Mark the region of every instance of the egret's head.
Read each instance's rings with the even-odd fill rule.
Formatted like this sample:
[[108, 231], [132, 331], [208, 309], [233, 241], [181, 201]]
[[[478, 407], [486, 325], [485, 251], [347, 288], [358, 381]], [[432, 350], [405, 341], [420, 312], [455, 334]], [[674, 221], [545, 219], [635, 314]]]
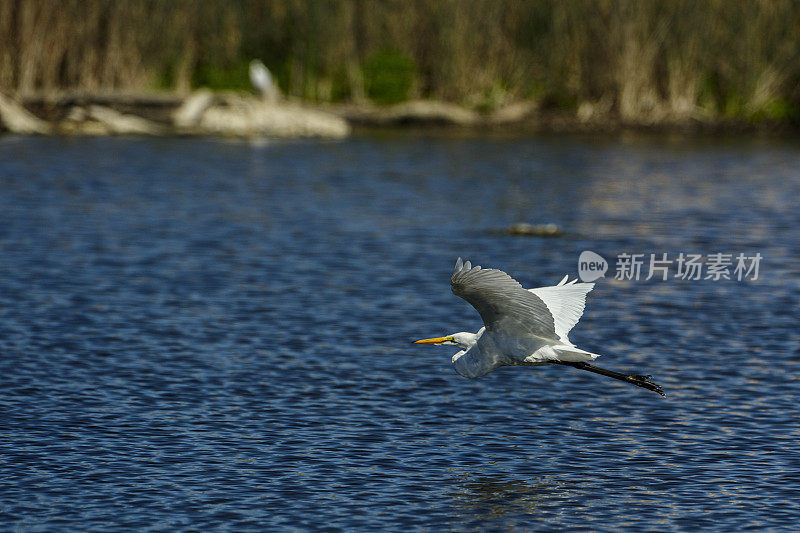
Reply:
[[443, 337], [425, 339], [414, 341], [417, 344], [428, 344], [450, 346], [457, 346], [465, 349], [470, 347], [475, 344], [477, 338], [477, 334], [466, 332], [459, 332]]

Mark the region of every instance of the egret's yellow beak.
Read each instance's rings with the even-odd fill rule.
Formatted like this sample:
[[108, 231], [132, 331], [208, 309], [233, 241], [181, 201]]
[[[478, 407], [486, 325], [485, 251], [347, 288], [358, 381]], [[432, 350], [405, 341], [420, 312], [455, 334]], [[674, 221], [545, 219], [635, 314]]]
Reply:
[[454, 338], [451, 336], [449, 337], [443, 337], [424, 339], [414, 341], [415, 344], [442, 344], [445, 342], [454, 342]]

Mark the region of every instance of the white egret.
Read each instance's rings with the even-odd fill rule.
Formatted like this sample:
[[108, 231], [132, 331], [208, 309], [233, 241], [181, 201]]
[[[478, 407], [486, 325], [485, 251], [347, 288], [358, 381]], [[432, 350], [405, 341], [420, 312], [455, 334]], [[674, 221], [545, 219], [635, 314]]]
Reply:
[[265, 100], [272, 102], [276, 101], [279, 95], [279, 91], [268, 68], [259, 60], [255, 59], [249, 63], [249, 75], [251, 83], [256, 90], [260, 93]]
[[459, 257], [450, 281], [453, 293], [470, 303], [480, 315], [485, 325], [476, 333], [460, 332], [442, 337], [418, 340], [417, 344], [456, 346], [463, 348], [451, 358], [457, 374], [469, 378], [478, 378], [501, 366], [536, 366], [557, 364], [570, 366], [620, 380], [665, 395], [660, 386], [650, 381], [651, 376], [631, 375], [600, 368], [587, 363], [600, 356], [576, 347], [568, 340], [568, 334], [583, 314], [586, 296], [594, 287], [593, 283], [568, 282], [568, 275], [557, 285], [526, 290], [517, 281], [501, 270], [472, 267], [469, 261], [463, 262]]

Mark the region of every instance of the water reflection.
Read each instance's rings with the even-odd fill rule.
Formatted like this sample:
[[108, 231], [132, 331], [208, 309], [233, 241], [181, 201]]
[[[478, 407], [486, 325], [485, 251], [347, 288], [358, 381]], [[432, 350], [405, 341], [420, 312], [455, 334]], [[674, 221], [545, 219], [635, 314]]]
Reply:
[[553, 476], [544, 476], [527, 480], [465, 474], [460, 477], [457, 486], [451, 494], [455, 504], [455, 510], [464, 521], [483, 520], [502, 518], [507, 515], [536, 515], [540, 510], [562, 505], [576, 498], [579, 492], [576, 488], [567, 487], [567, 483]]

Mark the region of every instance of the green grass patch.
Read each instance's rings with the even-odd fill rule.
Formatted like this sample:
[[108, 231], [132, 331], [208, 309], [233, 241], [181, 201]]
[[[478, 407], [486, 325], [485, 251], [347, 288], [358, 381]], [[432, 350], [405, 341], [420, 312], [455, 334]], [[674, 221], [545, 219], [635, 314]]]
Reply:
[[249, 61], [242, 60], [236, 63], [224, 66], [200, 63], [193, 73], [192, 84], [193, 87], [205, 87], [215, 90], [236, 90], [251, 91], [252, 87], [249, 78]]
[[752, 115], [751, 119], [755, 121], [767, 120], [781, 122], [796, 122], [800, 121], [800, 104], [783, 99], [778, 98], [770, 101]]
[[400, 52], [392, 49], [385, 49], [369, 57], [363, 66], [365, 89], [366, 93], [369, 98], [377, 103], [385, 105], [394, 104], [407, 100], [417, 74], [416, 66], [413, 60]]

